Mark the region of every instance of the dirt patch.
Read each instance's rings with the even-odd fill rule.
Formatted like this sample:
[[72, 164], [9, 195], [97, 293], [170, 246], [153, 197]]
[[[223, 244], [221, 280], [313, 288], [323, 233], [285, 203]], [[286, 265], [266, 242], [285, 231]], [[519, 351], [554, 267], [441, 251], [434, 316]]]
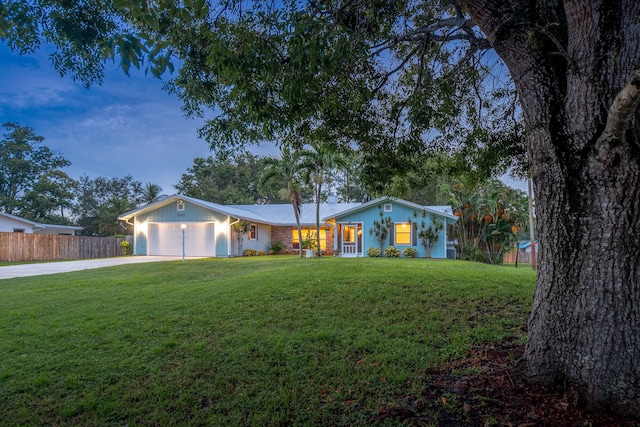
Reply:
[[528, 384], [518, 362], [524, 351], [524, 346], [506, 342], [500, 345], [487, 345], [473, 349], [463, 358], [426, 371], [427, 387], [420, 398], [406, 397], [401, 408], [381, 408], [374, 421], [387, 419], [402, 420], [408, 425], [419, 426], [534, 426], [640, 426], [640, 421], [617, 417], [605, 412], [589, 412], [580, 403], [574, 390], [556, 390], [539, 387]]

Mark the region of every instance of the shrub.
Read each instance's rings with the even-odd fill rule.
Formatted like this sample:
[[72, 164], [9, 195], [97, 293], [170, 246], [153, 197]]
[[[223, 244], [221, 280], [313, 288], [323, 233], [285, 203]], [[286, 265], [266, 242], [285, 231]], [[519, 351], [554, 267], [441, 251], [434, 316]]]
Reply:
[[132, 253], [131, 248], [132, 250], [132, 246], [131, 243], [125, 240], [120, 242], [120, 245], [122, 249], [122, 254], [125, 255], [129, 255]]
[[384, 252], [386, 257], [392, 257], [396, 258], [400, 256], [400, 250], [394, 247], [394, 246], [390, 246], [386, 248]]
[[244, 256], [254, 256], [258, 254], [258, 252], [256, 250], [252, 249], [246, 249], [244, 252]]
[[262, 250], [261, 249], [258, 253], [258, 255], [262, 256], [265, 255], [266, 255], [266, 251]]
[[417, 251], [416, 249], [411, 247], [406, 247], [408, 248], [404, 248], [402, 252], [404, 257], [411, 258], [415, 258], [417, 255]]
[[381, 254], [381, 252], [379, 248], [371, 247], [367, 249], [367, 255], [370, 257], [379, 257]]
[[273, 242], [272, 242], [269, 249], [269, 253], [273, 254], [277, 254], [281, 252], [284, 248], [284, 246], [282, 242], [280, 241], [275, 241]]

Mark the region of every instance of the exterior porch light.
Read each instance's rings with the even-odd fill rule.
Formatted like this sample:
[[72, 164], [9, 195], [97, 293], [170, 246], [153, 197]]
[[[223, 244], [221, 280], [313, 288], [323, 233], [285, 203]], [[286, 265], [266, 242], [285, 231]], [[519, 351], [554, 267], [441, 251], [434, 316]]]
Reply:
[[182, 223], [180, 227], [181, 227], [182, 235], [182, 262], [184, 262], [185, 258], [185, 234], [186, 224]]

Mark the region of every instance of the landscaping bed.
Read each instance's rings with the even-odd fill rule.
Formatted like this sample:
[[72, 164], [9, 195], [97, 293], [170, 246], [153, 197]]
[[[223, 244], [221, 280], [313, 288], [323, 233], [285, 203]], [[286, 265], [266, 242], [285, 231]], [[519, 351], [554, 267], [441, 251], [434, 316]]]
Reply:
[[524, 375], [520, 359], [524, 350], [524, 346], [508, 341], [498, 345], [490, 344], [479, 346], [469, 351], [464, 357], [427, 370], [426, 375], [428, 387], [424, 389], [420, 398], [405, 397], [404, 405], [396, 408], [382, 408], [373, 421], [390, 420], [401, 421], [407, 425], [424, 426], [434, 425], [475, 427], [498, 426], [517, 426], [524, 427], [543, 426], [566, 427], [591, 426], [637, 426], [640, 420], [617, 416], [602, 410], [590, 411], [581, 404], [574, 389], [546, 388], [530, 384]]

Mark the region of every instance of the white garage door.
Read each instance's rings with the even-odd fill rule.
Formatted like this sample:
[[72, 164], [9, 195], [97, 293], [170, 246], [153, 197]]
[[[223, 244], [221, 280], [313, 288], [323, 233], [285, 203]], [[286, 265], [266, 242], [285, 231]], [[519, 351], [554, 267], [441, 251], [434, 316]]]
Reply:
[[[182, 231], [180, 223], [153, 223], [149, 225], [149, 254], [157, 256], [182, 256]], [[184, 234], [185, 256], [215, 256], [215, 244], [214, 223], [188, 223]]]

